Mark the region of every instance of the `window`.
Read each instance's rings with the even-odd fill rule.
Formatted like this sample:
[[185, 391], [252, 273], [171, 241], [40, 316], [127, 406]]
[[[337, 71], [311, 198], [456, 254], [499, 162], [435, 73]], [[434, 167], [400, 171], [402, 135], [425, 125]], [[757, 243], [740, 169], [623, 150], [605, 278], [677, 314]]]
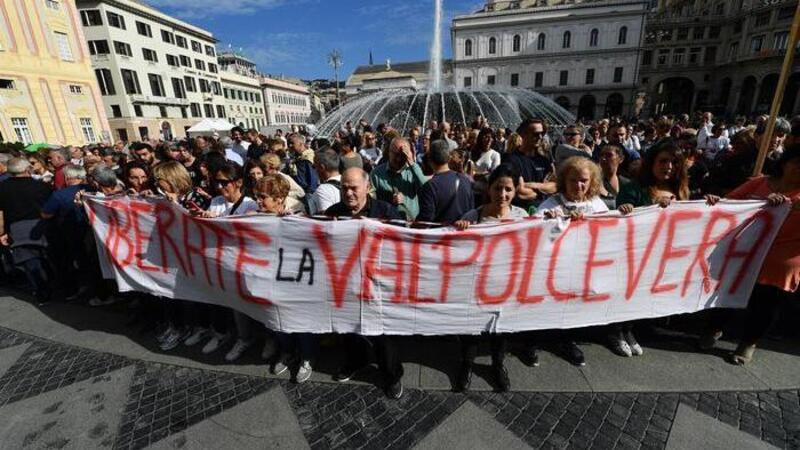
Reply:
[[472, 40], [469, 39], [465, 41], [464, 54], [466, 56], [472, 56]]
[[136, 21], [136, 26], [138, 34], [149, 37], [152, 37], [152, 33], [151, 28], [149, 25], [142, 22]]
[[192, 50], [199, 53], [202, 53], [202, 46], [200, 43], [200, 42], [192, 40], [191, 42]]
[[493, 86], [496, 82], [496, 76], [494, 75], [488, 75], [487, 78], [487, 85]]
[[586, 76], [585, 83], [586, 85], [590, 85], [594, 84], [595, 73], [595, 69], [594, 68], [590, 68], [586, 70]]
[[510, 77], [510, 85], [513, 87], [515, 87], [519, 85], [519, 74], [517, 73], [512, 73]]
[[200, 105], [197, 103], [192, 103], [191, 102], [190, 107], [191, 116], [195, 118], [197, 117], [201, 117], [201, 112]]
[[214, 73], [218, 73], [218, 70], [216, 64], [212, 63], [208, 63], [208, 68], [209, 72]]
[[216, 108], [217, 112], [217, 116], [221, 118], [225, 118], [226, 116], [224, 109], [224, 106], [220, 105], [217, 105]]
[[148, 74], [148, 76], [151, 92], [153, 96], [161, 97], [165, 97], [166, 93], [164, 89], [163, 82], [161, 76], [156, 74]]
[[728, 61], [733, 61], [737, 58], [738, 54], [738, 48], [739, 44], [738, 42], [734, 42], [730, 44], [729, 48], [728, 57]]
[[205, 93], [210, 93], [211, 91], [210, 85], [209, 85], [208, 81], [204, 79], [199, 79], [200, 92]]
[[143, 53], [143, 56], [146, 61], [153, 62], [153, 63], [158, 62], [158, 60], [156, 52], [152, 50], [145, 48], [142, 49]]
[[139, 82], [137, 73], [133, 71], [125, 69], [122, 69], [121, 72], [123, 80], [123, 84], [125, 88], [126, 94], [141, 94], [141, 88]]
[[669, 49], [660, 49], [658, 55], [657, 65], [661, 66], [666, 64], [667, 63], [670, 51]]
[[703, 39], [705, 34], [705, 27], [697, 27], [693, 29], [693, 39], [698, 40]]
[[177, 98], [186, 99], [186, 91], [184, 85], [184, 80], [180, 78], [171, 78], [174, 95]]
[[642, 63], [644, 66], [648, 66], [652, 64], [652, 58], [653, 54], [652, 50], [646, 50], [643, 52], [643, 56]]
[[261, 98], [260, 94], [255, 94], [255, 99], [256, 99], [255, 101], [260, 103], [261, 102]]
[[716, 52], [717, 48], [715, 47], [706, 47], [705, 49], [705, 53], [704, 62], [707, 63], [712, 63], [716, 61]]
[[74, 61], [73, 55], [68, 36], [67, 34], [58, 32], [54, 32], [54, 36], [60, 56], [63, 61]]
[[171, 32], [162, 29], [161, 32], [162, 41], [166, 43], [174, 44], [175, 42], [174, 34]]
[[733, 30], [733, 34], [740, 34], [743, 28], [743, 20], [740, 19], [735, 22], [734, 21]]
[[124, 18], [120, 15], [112, 12], [107, 12], [108, 23], [110, 26], [125, 30], [126, 26]]
[[571, 32], [566, 30], [563, 34], [562, 43], [562, 48], [566, 49], [571, 47]]
[[589, 45], [591, 47], [595, 47], [598, 45], [599, 35], [599, 30], [595, 28], [591, 30], [590, 34]]
[[689, 61], [690, 64], [697, 64], [699, 60], [699, 56], [702, 51], [702, 47], [693, 47], [695, 48], [690, 48]]
[[55, 0], [46, 0], [46, 7], [53, 10], [57, 11], [60, 10], [60, 5], [59, 1]]
[[771, 11], [767, 11], [756, 16], [754, 26], [756, 27], [760, 27], [764, 26], [769, 25], [771, 17]]
[[135, 106], [134, 104], [134, 113], [136, 117], [143, 117], [143, 114], [141, 105], [136, 104]]
[[82, 87], [79, 85], [69, 85], [69, 87], [70, 93], [74, 94], [79, 95], [83, 93]]
[[214, 110], [213, 105], [209, 104], [205, 104], [203, 106], [204, 108], [204, 112], [206, 117], [210, 118], [214, 118]]
[[678, 41], [682, 41], [688, 39], [689, 29], [685, 27], [684, 27], [677, 29], [676, 40]]
[[187, 38], [177, 35], [175, 35], [175, 41], [176, 45], [182, 48], [188, 48]]
[[464, 83], [463, 83], [465, 88], [468, 88], [472, 86], [472, 78], [471, 76], [467, 76], [465, 77], [464, 78]]
[[188, 67], [192, 67], [192, 65], [191, 58], [190, 58], [187, 56], [181, 55], [180, 58], [180, 62], [181, 66]]
[[111, 73], [109, 69], [95, 69], [96, 76], [101, 93], [101, 95], [116, 95], [115, 89], [112, 78]]
[[488, 48], [488, 53], [494, 55], [492, 54], [496, 54], [497, 48], [497, 42], [496, 38], [492, 37], [489, 39]]
[[120, 105], [111, 105], [112, 115], [112, 117], [117, 118], [122, 117], [122, 114]]
[[715, 10], [716, 15], [724, 15], [725, 11], [724, 3], [721, 2], [716, 5]]
[[129, 44], [117, 41], [114, 41], [114, 49], [117, 54], [122, 56], [133, 57], [131, 48]]
[[684, 61], [684, 57], [686, 49], [684, 48], [679, 48], [674, 50], [673, 54], [672, 63], [676, 65], [684, 64], [683, 63]]
[[196, 92], [197, 90], [195, 80], [193, 77], [186, 76], [184, 79], [185, 87], [187, 92]]
[[617, 67], [614, 69], [613, 82], [616, 83], [621, 83], [623, 78], [623, 67]]
[[83, 135], [86, 142], [91, 143], [96, 143], [96, 136], [94, 131], [92, 122], [91, 118], [80, 118], [80, 123]]
[[624, 26], [620, 28], [619, 32], [618, 41], [618, 45], [625, 45], [627, 42], [627, 35], [628, 29]]
[[753, 53], [757, 53], [761, 51], [763, 47], [764, 40], [764, 36], [762, 35], [760, 36], [756, 36], [752, 38], [751, 43], [751, 52]]
[[214, 94], [215, 95], [222, 95], [221, 86], [219, 82], [215, 81], [214, 81], [212, 82], [211, 83], [212, 90]]
[[534, 87], [538, 88], [543, 86], [543, 72], [537, 72], [535, 73], [534, 82]]
[[118, 137], [120, 141], [127, 142], [128, 140], [128, 136], [127, 129], [122, 128], [116, 130]]
[[209, 45], [205, 45], [205, 52], [207, 56], [214, 57], [216, 56], [214, 47]]
[[25, 145], [32, 144], [33, 140], [30, 130], [28, 126], [27, 118], [12, 118], [11, 120], [14, 131], [17, 137], [18, 142], [20, 142]]
[[568, 76], [569, 72], [565, 70], [561, 70], [563, 71], [560, 71], [559, 84], [561, 86], [566, 86], [568, 83]]
[[778, 10], [777, 20], [784, 20], [791, 19], [794, 17], [795, 11], [795, 7], [791, 6], [787, 6], [789, 7], [784, 7]]
[[141, 140], [143, 140], [143, 141], [148, 139], [149, 133], [148, 127], [139, 127], [138, 129]]
[[0, 79], [0, 89], [15, 89], [15, 85], [14, 80], [10, 79]]
[[788, 32], [777, 32], [774, 36], [774, 40], [773, 49], [778, 50], [784, 50], [787, 48], [788, 36]]
[[166, 57], [167, 64], [174, 67], [179, 67], [179, 60], [176, 56], [167, 54]]
[[720, 26], [713, 26], [709, 28], [709, 34], [708, 38], [711, 39], [715, 39], [719, 37], [720, 36], [721, 28]]
[[188, 118], [188, 115], [186, 107], [182, 107], [180, 108], [181, 112], [181, 117], [185, 119]]
[[537, 38], [537, 50], [545, 50], [546, 42], [546, 36], [544, 33], [540, 33]]
[[205, 62], [199, 59], [195, 59], [195, 68], [198, 70], [206, 70], [205, 63]]
[[513, 40], [512, 46], [513, 52], [520, 52], [521, 50], [521, 36], [519, 35], [514, 35]]
[[91, 10], [81, 10], [81, 17], [82, 25], [87, 27], [94, 26], [101, 26], [103, 23], [101, 14], [99, 10]]
[[166, 107], [164, 106], [159, 106], [159, 117], [165, 118], [168, 117], [168, 112]]
[[110, 52], [107, 40], [89, 40], [88, 43], [89, 51], [90, 55], [94, 55], [109, 54]]

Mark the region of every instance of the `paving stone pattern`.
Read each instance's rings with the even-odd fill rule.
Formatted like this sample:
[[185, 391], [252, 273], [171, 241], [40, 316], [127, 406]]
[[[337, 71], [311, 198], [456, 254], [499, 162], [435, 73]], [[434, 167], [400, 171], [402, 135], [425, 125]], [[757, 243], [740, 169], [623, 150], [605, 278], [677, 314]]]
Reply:
[[[509, 431], [534, 448], [658, 449], [665, 448], [678, 406], [682, 403], [780, 448], [800, 449], [800, 396], [798, 391], [673, 393], [503, 393], [476, 392], [465, 395], [446, 392], [408, 389], [399, 401], [387, 400], [381, 389], [369, 385], [320, 383], [293, 384], [287, 381], [146, 362], [74, 347], [16, 333], [0, 328], [0, 349], [25, 343], [30, 345], [0, 379], [0, 407], [129, 366], [135, 369], [129, 386], [118, 386], [128, 394], [118, 428], [113, 434], [114, 448], [140, 449], [173, 435], [276, 387], [283, 389], [308, 444], [314, 449], [343, 448], [411, 448], [434, 430], [465, 402], [471, 401]], [[269, 411], [264, 411], [265, 420], [269, 420]]]

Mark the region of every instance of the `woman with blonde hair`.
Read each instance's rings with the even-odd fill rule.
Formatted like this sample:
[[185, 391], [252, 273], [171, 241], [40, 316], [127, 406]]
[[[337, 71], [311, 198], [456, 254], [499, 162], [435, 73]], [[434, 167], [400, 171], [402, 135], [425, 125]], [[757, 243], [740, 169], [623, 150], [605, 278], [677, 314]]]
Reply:
[[522, 146], [523, 142], [521, 135], [517, 133], [513, 133], [507, 138], [506, 149], [505, 154], [510, 154], [518, 152]]
[[266, 174], [274, 174], [280, 176], [286, 180], [290, 187], [290, 191], [287, 200], [287, 204], [290, 210], [297, 213], [301, 213], [305, 212], [305, 207], [303, 203], [303, 199], [306, 195], [304, 189], [291, 177], [282, 172], [281, 171], [282, 163], [280, 157], [275, 154], [267, 154], [261, 157], [260, 162], [266, 167]]

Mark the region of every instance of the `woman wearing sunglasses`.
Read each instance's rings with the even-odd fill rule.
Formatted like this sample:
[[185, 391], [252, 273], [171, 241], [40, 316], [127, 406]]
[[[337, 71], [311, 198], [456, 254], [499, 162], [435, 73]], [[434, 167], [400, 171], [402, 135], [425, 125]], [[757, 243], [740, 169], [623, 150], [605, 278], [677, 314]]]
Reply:
[[233, 163], [227, 163], [215, 172], [212, 178], [214, 186], [221, 195], [213, 198], [207, 211], [196, 211], [200, 216], [208, 218], [214, 218], [235, 215], [241, 215], [250, 213], [258, 210], [258, 205], [256, 201], [249, 197], [245, 196], [242, 191], [243, 183], [243, 172], [240, 165]]

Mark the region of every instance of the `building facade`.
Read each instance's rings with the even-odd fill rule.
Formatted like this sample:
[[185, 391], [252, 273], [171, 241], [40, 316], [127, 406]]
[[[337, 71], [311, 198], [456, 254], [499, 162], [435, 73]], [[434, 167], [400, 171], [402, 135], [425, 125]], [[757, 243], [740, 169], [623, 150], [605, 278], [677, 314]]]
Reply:
[[259, 78], [255, 63], [232, 51], [226, 51], [219, 54], [218, 58], [220, 69], [220, 75], [227, 118], [229, 122], [247, 129], [252, 128], [258, 130], [267, 125], [265, 110]]
[[74, 0], [16, 1], [4, 1], [0, 2], [0, 141], [29, 143], [38, 142], [65, 145], [93, 143], [108, 139], [109, 128], [83, 36]]
[[484, 89], [499, 86], [531, 89], [549, 97], [582, 119], [590, 119], [605, 115], [626, 115], [634, 113], [638, 91], [640, 58], [645, 18], [651, 2], [629, 0], [488, 0], [484, 8], [475, 13], [454, 18], [451, 28], [454, 83], [460, 89]]
[[[642, 89], [647, 92], [646, 112], [652, 115], [705, 110], [728, 116], [762, 114], [768, 113], [775, 93], [787, 46], [789, 31], [797, 4], [796, 0], [702, 0], [675, 1], [661, 0], [659, 6], [650, 13], [647, 22], [641, 72]], [[800, 59], [796, 58], [780, 110], [781, 115], [800, 114]]]
[[268, 126], [279, 126], [295, 124], [304, 124], [309, 122], [311, 114], [311, 106], [308, 88], [301, 84], [267, 76], [260, 78]]
[[203, 118], [227, 117], [215, 48], [216, 41], [211, 33], [162, 13], [138, 1], [128, 0], [78, 0], [77, 4], [90, 56], [114, 139], [125, 141], [151, 138], [172, 139], [185, 137], [187, 129]]
[[[387, 60], [386, 64], [377, 64], [358, 66], [347, 80], [345, 86], [346, 96], [355, 96], [363, 93], [374, 92], [389, 89], [400, 89], [404, 88], [423, 89], [427, 86], [429, 75], [429, 61], [419, 61], [396, 63]], [[443, 84], [448, 85], [452, 83], [452, 60], [442, 60]]]

